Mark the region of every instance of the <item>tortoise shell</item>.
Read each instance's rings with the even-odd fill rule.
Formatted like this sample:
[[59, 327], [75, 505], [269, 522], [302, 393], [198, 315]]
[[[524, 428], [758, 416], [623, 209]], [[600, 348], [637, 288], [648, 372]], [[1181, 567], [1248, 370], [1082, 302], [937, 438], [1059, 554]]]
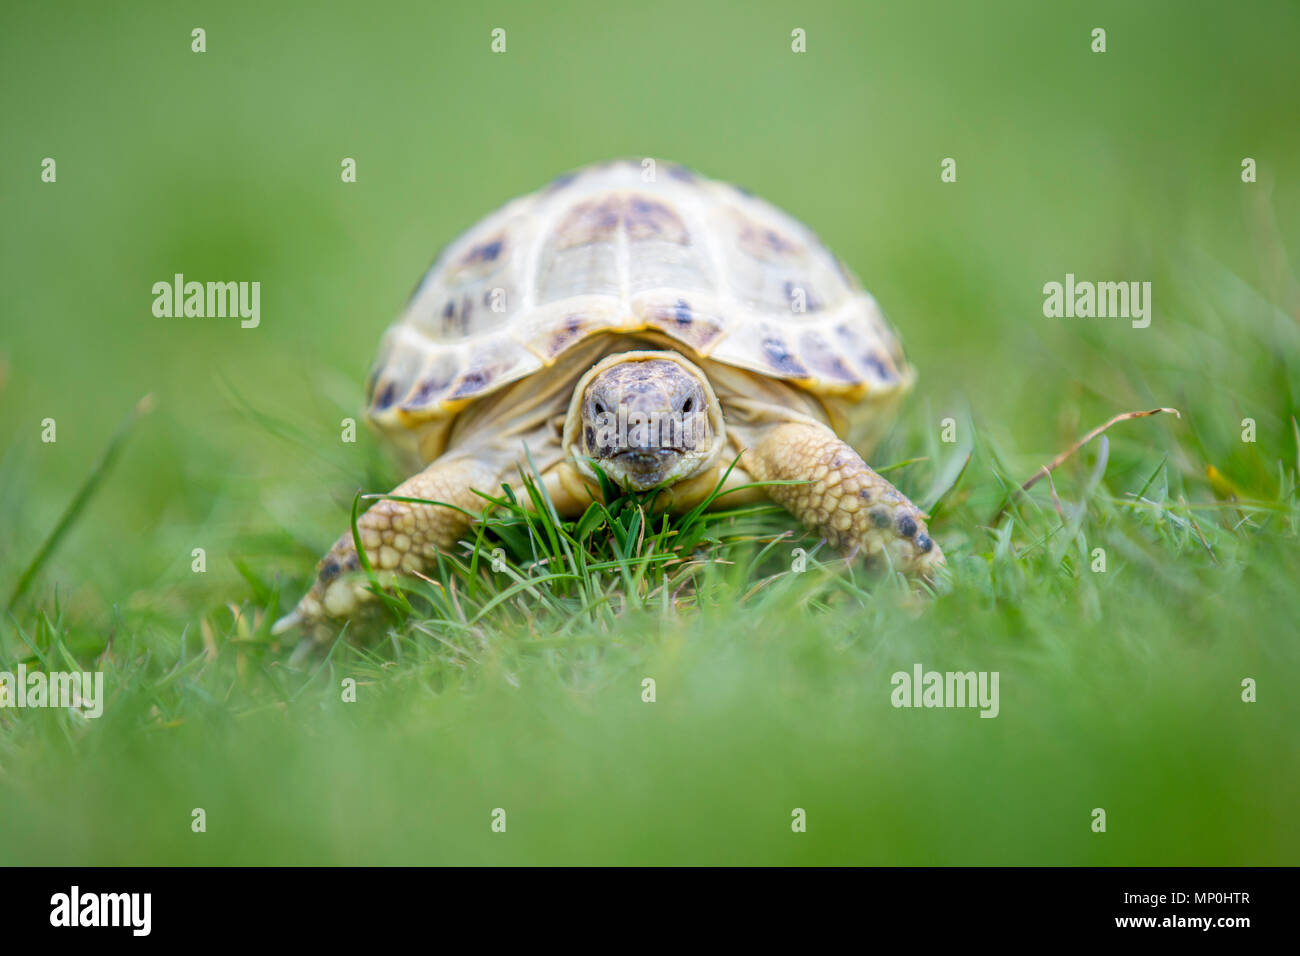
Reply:
[[367, 389], [369, 416], [379, 428], [392, 432], [447, 418], [476, 399], [550, 366], [583, 339], [603, 332], [659, 332], [691, 355], [797, 383], [815, 393], [876, 400], [906, 389], [914, 379], [895, 334], [874, 299], [805, 225], [741, 188], [704, 178], [676, 164], [624, 161], [591, 166], [559, 177], [542, 190], [510, 202], [452, 242], [428, 270], [398, 320], [386, 331]]

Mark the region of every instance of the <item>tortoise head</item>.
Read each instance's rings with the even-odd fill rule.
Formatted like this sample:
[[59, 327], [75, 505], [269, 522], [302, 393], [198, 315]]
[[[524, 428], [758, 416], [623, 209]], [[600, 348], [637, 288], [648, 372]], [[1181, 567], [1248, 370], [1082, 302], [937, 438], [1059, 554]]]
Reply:
[[[583, 467], [588, 459], [625, 491], [643, 491], [696, 476], [714, 463], [726, 438], [720, 406], [709, 380], [701, 370], [674, 351], [620, 352], [598, 363], [577, 383], [565, 429], [565, 448]], [[581, 469], [594, 477], [589, 466]]]

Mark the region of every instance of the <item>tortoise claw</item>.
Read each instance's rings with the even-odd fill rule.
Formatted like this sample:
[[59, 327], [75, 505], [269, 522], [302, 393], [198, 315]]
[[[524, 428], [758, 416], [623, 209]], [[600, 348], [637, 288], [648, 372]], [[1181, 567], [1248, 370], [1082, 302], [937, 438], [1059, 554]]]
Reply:
[[272, 627], [270, 632], [273, 636], [277, 636], [287, 632], [305, 622], [306, 618], [302, 613], [300, 609], [296, 608], [293, 611], [279, 619]]
[[285, 633], [297, 627], [301, 627], [306, 631], [323, 618], [323, 609], [315, 594], [316, 588], [302, 598], [291, 612], [278, 620], [271, 628], [271, 635], [277, 636]]

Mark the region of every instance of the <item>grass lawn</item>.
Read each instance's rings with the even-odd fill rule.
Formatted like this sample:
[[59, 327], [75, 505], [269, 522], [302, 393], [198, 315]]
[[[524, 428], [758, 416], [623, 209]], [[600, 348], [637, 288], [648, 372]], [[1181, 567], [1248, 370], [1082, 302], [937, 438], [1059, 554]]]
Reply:
[[[0, 352], [0, 671], [102, 670], [107, 700], [98, 719], [64, 709], [0, 708], [0, 863], [453, 863], [1294, 864], [1300, 856], [1300, 497], [1300, 176], [1294, 6], [1187, 11], [1177, 4], [937, 5], [889, 11], [837, 4], [710, 6], [668, 1], [651, 17], [567, 1], [452, 13], [410, 3], [359, 14], [347, 5], [223, 4], [197, 12], [149, 2], [111, 16], [90, 2], [0, 12], [3, 116]], [[342, 442], [342, 420], [360, 417], [364, 379], [380, 334], [440, 245], [506, 200], [582, 163], [622, 155], [661, 155], [743, 184], [807, 221], [867, 284], [900, 330], [920, 381], [872, 463], [928, 512], [949, 564], [931, 588], [862, 573], [770, 505], [664, 518], [651, 497], [621, 498], [570, 523], [499, 500], [473, 540], [310, 655], [269, 633], [310, 582], [316, 560], [347, 526], [356, 494], [385, 492], [403, 478], [371, 432]], [[262, 283], [262, 324], [152, 316], [150, 286], [175, 275]], [[1152, 283], [1152, 321], [1045, 317], [1043, 286], [1066, 278]], [[893, 707], [892, 675], [923, 670], [998, 673], [999, 710]], [[1178, 411], [1116, 422], [1022, 492], [1020, 486], [1114, 415], [1162, 407]], [[508, 29], [509, 53], [489, 53], [495, 26]], [[1089, 51], [1092, 27], [1108, 29], [1108, 52]], [[791, 28], [807, 30], [808, 53], [790, 53]], [[358, 182], [340, 182], [341, 158], [357, 158]], [[190, 52], [193, 27], [207, 29], [207, 53]], [[956, 158], [957, 182], [940, 181], [943, 158]], [[43, 158], [57, 160], [57, 181], [41, 182]]]

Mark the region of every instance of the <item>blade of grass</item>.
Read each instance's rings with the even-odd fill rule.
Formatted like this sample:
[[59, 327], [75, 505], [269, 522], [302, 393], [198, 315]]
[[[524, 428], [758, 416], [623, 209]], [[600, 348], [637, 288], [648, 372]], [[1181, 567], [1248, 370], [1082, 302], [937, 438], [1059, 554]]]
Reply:
[[80, 515], [119, 455], [126, 439], [138, 418], [153, 410], [152, 394], [142, 397], [119, 425], [111, 437], [107, 447], [63, 513], [60, 519], [20, 578], [7, 603], [7, 609], [12, 610], [59, 543]]

